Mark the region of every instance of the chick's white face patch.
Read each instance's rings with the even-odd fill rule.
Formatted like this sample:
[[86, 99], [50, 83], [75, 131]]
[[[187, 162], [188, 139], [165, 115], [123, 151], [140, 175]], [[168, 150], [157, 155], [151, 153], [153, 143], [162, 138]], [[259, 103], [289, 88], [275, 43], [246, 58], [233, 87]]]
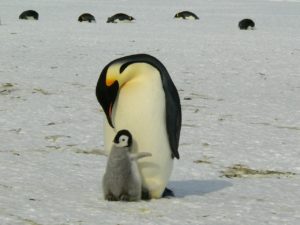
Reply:
[[119, 142], [114, 144], [118, 147], [124, 147], [128, 146], [129, 138], [129, 137], [125, 135], [121, 135], [118, 140], [118, 141]]

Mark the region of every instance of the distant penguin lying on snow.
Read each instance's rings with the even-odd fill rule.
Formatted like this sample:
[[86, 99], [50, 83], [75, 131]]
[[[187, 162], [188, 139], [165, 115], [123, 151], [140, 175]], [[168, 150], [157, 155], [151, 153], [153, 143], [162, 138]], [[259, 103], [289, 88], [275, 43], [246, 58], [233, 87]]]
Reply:
[[187, 11], [183, 11], [178, 13], [173, 17], [176, 18], [187, 19], [191, 19], [198, 20], [199, 18], [198, 16], [191, 12]]
[[32, 20], [38, 20], [39, 16], [39, 15], [36, 11], [32, 10], [29, 10], [22, 12], [19, 17], [19, 19]]
[[240, 21], [238, 26], [240, 26], [238, 27], [242, 30], [246, 30], [250, 28], [250, 29], [254, 29], [255, 25], [254, 21], [250, 19], [244, 19]]
[[91, 23], [92, 22], [96, 22], [95, 19], [96, 18], [92, 15], [88, 13], [83, 13], [85, 14], [80, 15], [78, 19], [79, 22], [87, 22]]
[[137, 160], [144, 157], [148, 157], [152, 155], [151, 153], [143, 152], [137, 153], [135, 154], [131, 152], [132, 148], [132, 136], [128, 130], [122, 130], [118, 132], [113, 141], [114, 145], [113, 145], [109, 155], [105, 173], [103, 179], [103, 190], [105, 199], [111, 201], [137, 201], [141, 200], [142, 188], [142, 182], [140, 173], [137, 164]]
[[107, 23], [111, 23], [126, 22], [132, 22], [130, 21], [135, 20], [132, 16], [128, 16], [127, 14], [122, 13], [118, 13], [112, 16], [107, 19]]

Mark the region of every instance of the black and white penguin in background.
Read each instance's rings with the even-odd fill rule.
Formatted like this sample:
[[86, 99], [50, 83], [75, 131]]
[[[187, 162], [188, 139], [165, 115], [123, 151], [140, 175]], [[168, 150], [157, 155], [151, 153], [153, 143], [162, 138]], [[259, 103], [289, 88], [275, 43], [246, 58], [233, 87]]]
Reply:
[[22, 12], [19, 17], [19, 19], [30, 20], [37, 20], [39, 19], [39, 15], [36, 11], [32, 10], [27, 10], [23, 12]]
[[136, 19], [134, 18], [133, 17], [123, 13], [118, 13], [112, 16], [107, 19], [107, 23], [128, 23], [133, 21], [134, 20]]
[[81, 14], [78, 19], [79, 22], [86, 22], [93, 23], [91, 22], [95, 23], [96, 21], [94, 16], [89, 13], [83, 13], [85, 14]]
[[240, 21], [238, 25], [241, 30], [249, 30], [249, 29], [253, 30], [255, 28], [255, 24], [253, 20], [249, 19], [244, 19]]
[[199, 20], [199, 17], [195, 14], [189, 11], [181, 11], [183, 12], [176, 13], [174, 17], [174, 18], [178, 18], [188, 20]]
[[118, 130], [126, 129], [130, 131], [135, 138], [132, 147], [134, 152], [140, 152], [145, 151], [151, 153], [152, 156], [139, 160], [138, 165], [142, 177], [143, 189], [143, 198], [160, 198], [166, 196], [172, 196], [173, 192], [166, 188], [168, 181], [172, 171], [174, 158], [180, 159], [178, 150], [181, 125], [181, 107], [178, 92], [168, 72], [162, 63], [158, 59], [146, 54], [139, 54], [123, 57], [115, 60], [106, 65], [102, 71], [99, 78], [96, 89], [96, 96], [104, 111], [106, 116], [104, 128], [104, 139], [105, 151], [109, 152], [112, 146], [112, 142]]

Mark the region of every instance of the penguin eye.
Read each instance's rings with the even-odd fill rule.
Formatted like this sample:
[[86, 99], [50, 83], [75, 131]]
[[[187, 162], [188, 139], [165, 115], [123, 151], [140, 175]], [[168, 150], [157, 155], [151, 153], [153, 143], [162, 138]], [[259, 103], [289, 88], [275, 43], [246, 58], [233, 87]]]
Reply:
[[126, 142], [127, 141], [127, 137], [123, 135], [119, 138], [120, 143], [121, 142]]

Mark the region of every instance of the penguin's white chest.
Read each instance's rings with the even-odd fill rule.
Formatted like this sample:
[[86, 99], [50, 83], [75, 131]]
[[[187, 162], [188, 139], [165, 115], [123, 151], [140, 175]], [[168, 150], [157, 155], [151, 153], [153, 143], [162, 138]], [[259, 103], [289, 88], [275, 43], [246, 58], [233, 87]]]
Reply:
[[32, 16], [27, 16], [26, 19], [29, 20], [34, 20], [36, 19]]
[[188, 16], [184, 18], [187, 20], [195, 20], [197, 19], [193, 16]]
[[118, 19], [114, 20], [114, 23], [128, 23], [133, 22], [128, 19], [120, 20], [121, 19]]
[[141, 74], [131, 80], [121, 87], [116, 101], [113, 107], [112, 122], [115, 127], [113, 130], [106, 121], [105, 130], [105, 150], [108, 151], [111, 149], [112, 141], [116, 133], [122, 129], [126, 129], [130, 131], [133, 137], [133, 152], [150, 152], [153, 156], [141, 159], [138, 163], [144, 186], [149, 188], [152, 197], [159, 197], [164, 189], [171, 173], [173, 164], [169, 142], [166, 127], [166, 108], [165, 96], [161, 81], [160, 74], [156, 69], [152, 69], [149, 73]]

